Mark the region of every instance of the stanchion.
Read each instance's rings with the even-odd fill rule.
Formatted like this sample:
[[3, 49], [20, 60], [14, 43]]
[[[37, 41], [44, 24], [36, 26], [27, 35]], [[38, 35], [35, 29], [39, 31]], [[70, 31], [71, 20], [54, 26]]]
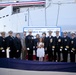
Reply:
[[6, 50], [6, 57], [9, 58], [10, 57], [9, 52], [10, 52], [9, 48], [10, 50], [9, 46]]

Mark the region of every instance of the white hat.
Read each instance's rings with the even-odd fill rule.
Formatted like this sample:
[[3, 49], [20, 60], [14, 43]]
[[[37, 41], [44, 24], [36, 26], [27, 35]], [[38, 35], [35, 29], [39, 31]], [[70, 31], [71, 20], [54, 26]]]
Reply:
[[63, 33], [67, 33], [67, 31], [63, 31]]
[[51, 29], [49, 32], [48, 30], [48, 33], [52, 33]]
[[73, 32], [72, 30], [71, 34], [75, 34], [74, 30]]
[[31, 28], [29, 31], [28, 29], [28, 32], [32, 32]]

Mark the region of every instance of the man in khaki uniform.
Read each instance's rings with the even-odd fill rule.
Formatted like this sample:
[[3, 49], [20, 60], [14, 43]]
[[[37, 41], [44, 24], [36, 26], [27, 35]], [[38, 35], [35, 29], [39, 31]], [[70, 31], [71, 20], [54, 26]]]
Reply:
[[22, 46], [22, 59], [26, 59], [27, 50], [26, 49], [26, 41], [25, 40], [26, 36], [26, 32], [24, 30], [23, 35], [23, 36], [21, 40]]

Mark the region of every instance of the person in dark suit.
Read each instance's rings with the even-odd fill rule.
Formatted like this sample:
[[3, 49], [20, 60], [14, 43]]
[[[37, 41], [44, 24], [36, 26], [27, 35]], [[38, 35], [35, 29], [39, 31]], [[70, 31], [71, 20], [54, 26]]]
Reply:
[[32, 35], [32, 31], [31, 30], [27, 31], [30, 33], [26, 36], [25, 42], [26, 40], [26, 46], [28, 54], [28, 60], [33, 60], [33, 54], [34, 42], [34, 36]]
[[52, 35], [52, 31], [48, 31], [49, 35], [47, 38], [48, 41], [47, 46], [48, 55], [48, 59], [49, 61], [53, 61], [53, 51], [55, 47], [54, 44], [54, 37]]
[[15, 53], [15, 58], [20, 58], [22, 46], [21, 43], [20, 34], [18, 33], [16, 33], [16, 37], [14, 39]]
[[6, 41], [5, 36], [5, 32], [1, 32], [0, 41], [0, 58], [6, 58]]
[[68, 54], [70, 42], [70, 38], [67, 36], [67, 32], [65, 32], [67, 31], [63, 32], [63, 62], [67, 62]]
[[14, 58], [15, 56], [15, 51], [14, 40], [13, 33], [14, 32], [10, 31], [8, 32], [9, 36], [6, 37], [6, 49], [9, 49], [9, 54], [10, 58]]
[[43, 41], [44, 45], [45, 55], [44, 60], [47, 61], [47, 53], [48, 55], [47, 50], [47, 44], [48, 46], [47, 41], [46, 33], [44, 32], [43, 31], [42, 36]]
[[[57, 60], [59, 62], [61, 61], [60, 54], [62, 52], [62, 48], [63, 48], [62, 43], [63, 41], [61, 36], [59, 36], [59, 31], [56, 31], [55, 42], [54, 44], [55, 44], [55, 50], [54, 50], [54, 61], [56, 61], [56, 58], [57, 58]], [[57, 55], [56, 54], [57, 54]], [[56, 56], [57, 56], [57, 57]]]
[[[40, 37], [40, 35], [38, 34], [36, 34], [36, 38], [34, 40], [34, 44], [36, 53], [37, 55], [37, 45], [39, 41]], [[37, 58], [36, 56], [36, 60], [39, 60], [38, 56]]]
[[71, 32], [71, 36], [70, 49], [70, 60], [71, 62], [75, 62], [75, 58], [76, 60], [75, 56], [76, 46], [76, 41], [75, 32]]

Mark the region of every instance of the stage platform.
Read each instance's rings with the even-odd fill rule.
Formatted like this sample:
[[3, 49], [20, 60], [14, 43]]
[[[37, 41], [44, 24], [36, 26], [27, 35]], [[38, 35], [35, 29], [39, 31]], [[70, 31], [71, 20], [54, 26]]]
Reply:
[[35, 71], [47, 71], [51, 72], [49, 71], [55, 72], [53, 71], [58, 72], [71, 72], [76, 73], [76, 63], [72, 63], [68, 62], [69, 63], [63, 62], [45, 62], [33, 61], [29, 61], [16, 59], [4, 58], [0, 58], [0, 68], [14, 69], [18, 70], [22, 70]]

